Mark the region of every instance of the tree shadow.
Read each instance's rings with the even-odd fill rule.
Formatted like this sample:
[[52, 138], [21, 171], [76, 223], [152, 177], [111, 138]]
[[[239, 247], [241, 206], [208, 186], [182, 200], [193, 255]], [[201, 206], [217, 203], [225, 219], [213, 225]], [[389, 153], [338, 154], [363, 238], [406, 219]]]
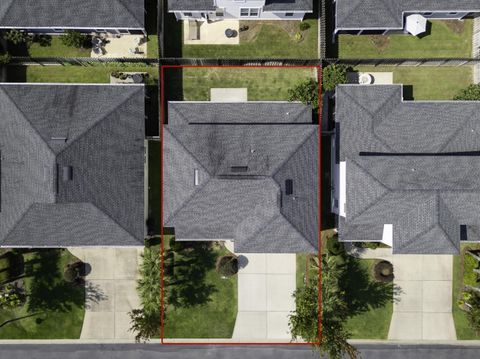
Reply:
[[28, 312], [32, 313], [40, 311], [46, 311], [67, 312], [71, 310], [73, 305], [80, 306], [84, 305], [85, 298], [83, 285], [74, 285], [65, 281], [60, 267], [61, 261], [61, 249], [38, 249], [33, 260], [27, 261], [25, 268], [26, 276], [32, 277], [28, 295], [27, 304]]
[[389, 302], [393, 301], [394, 289], [393, 283], [388, 283], [378, 282], [371, 279], [369, 271], [365, 267], [360, 264], [360, 260], [347, 256], [345, 265], [345, 269], [339, 281], [340, 286], [345, 295], [345, 302], [347, 305], [347, 311], [350, 317], [369, 311], [371, 308], [376, 309], [384, 306]]
[[96, 304], [100, 303], [101, 301], [105, 301], [109, 298], [104, 292], [98, 284], [93, 284], [92, 282], [88, 281], [87, 281], [85, 285], [85, 308], [87, 309], [91, 309]]

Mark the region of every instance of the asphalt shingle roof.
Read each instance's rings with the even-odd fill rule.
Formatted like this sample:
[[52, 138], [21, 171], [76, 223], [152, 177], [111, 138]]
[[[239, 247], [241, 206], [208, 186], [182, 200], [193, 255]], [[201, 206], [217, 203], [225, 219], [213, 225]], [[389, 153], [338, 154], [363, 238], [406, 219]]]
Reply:
[[60, 28], [67, 27], [106, 28], [132, 28], [141, 29], [145, 28], [145, 19], [144, 0], [24, 0], [2, 0], [0, 3], [0, 26], [7, 27], [55, 27]]
[[[291, 11], [295, 10], [300, 11], [313, 11], [313, 0], [266, 0], [264, 7], [264, 11]], [[168, 0], [168, 11], [187, 11], [189, 10], [194, 11], [215, 11], [214, 0]], [[244, 4], [248, 7], [247, 3]]]
[[[318, 128], [312, 122], [311, 108], [297, 103], [252, 102], [231, 104], [220, 103], [170, 102], [168, 107], [169, 121], [164, 133], [164, 210], [165, 226], [174, 228], [178, 239], [233, 239], [237, 252], [285, 252], [315, 252], [318, 246]], [[285, 182], [288, 178], [293, 180], [294, 195], [285, 195]], [[245, 172], [235, 172], [232, 166], [245, 166]], [[199, 184], [194, 186], [194, 170], [198, 170]], [[284, 115], [287, 109], [290, 113], [289, 117]], [[267, 121], [268, 112], [271, 120]]]
[[[138, 245], [144, 242], [144, 191], [143, 187], [144, 137], [144, 91], [142, 86], [30, 85], [0, 85], [0, 126], [1, 186], [0, 245], [31, 246], [115, 245]], [[63, 172], [71, 168], [72, 178], [63, 178]]]
[[[368, 228], [377, 228], [386, 224], [393, 224], [393, 248], [395, 253], [458, 253], [460, 241], [460, 225], [468, 225], [469, 240], [477, 240], [480, 218], [474, 214], [480, 211], [480, 180], [480, 102], [403, 102], [401, 85], [371, 86], [339, 85], [336, 92], [336, 120], [341, 127], [340, 144], [340, 161], [346, 161], [346, 219], [340, 222], [340, 239], [348, 241], [351, 236], [355, 241], [359, 237], [352, 228], [366, 227], [359, 231], [366, 234]], [[370, 240], [380, 240], [379, 230], [372, 230]]]
[[476, 0], [375, 0], [336, 0], [336, 27], [346, 29], [359, 29], [378, 28], [382, 29], [389, 28], [403, 28], [403, 19], [404, 13], [412, 13], [440, 11], [447, 12], [463, 11], [466, 12], [480, 12], [480, 2]]

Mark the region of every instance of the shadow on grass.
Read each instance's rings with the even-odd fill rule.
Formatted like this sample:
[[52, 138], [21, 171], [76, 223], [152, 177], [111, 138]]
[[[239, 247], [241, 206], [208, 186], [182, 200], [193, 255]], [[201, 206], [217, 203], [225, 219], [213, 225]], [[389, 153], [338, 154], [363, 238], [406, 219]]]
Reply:
[[76, 286], [66, 282], [63, 278], [63, 274], [61, 266], [61, 250], [57, 249], [38, 249], [33, 260], [27, 261], [25, 268], [26, 276], [32, 278], [27, 300], [28, 312], [33, 313], [44, 311], [67, 312], [72, 311], [72, 305], [84, 306], [84, 290], [83, 286]]
[[[170, 13], [165, 12], [164, 17], [164, 50], [165, 52], [164, 57], [171, 58], [181, 58], [183, 55], [183, 36], [182, 21], [177, 21], [175, 15]], [[165, 5], [165, 9], [168, 7]]]
[[383, 283], [372, 280], [368, 269], [361, 265], [361, 260], [347, 255], [345, 269], [339, 282], [342, 290], [345, 294], [345, 302], [347, 305], [347, 310], [350, 316], [354, 316], [369, 311], [371, 308], [376, 309], [384, 306], [389, 302], [393, 301], [394, 289], [393, 283]]

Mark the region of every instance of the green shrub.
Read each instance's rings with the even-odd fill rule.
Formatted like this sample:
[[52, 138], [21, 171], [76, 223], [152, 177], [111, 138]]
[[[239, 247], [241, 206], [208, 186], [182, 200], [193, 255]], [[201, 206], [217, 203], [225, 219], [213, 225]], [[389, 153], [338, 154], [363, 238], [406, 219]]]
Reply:
[[174, 251], [174, 252], [178, 252], [182, 251], [185, 247], [184, 243], [183, 243], [180, 241], [176, 241], [174, 237], [172, 237], [171, 239], [170, 237], [169, 243], [170, 249]]
[[342, 254], [344, 251], [344, 247], [343, 243], [339, 242], [337, 238], [335, 237], [331, 237], [333, 238], [329, 238], [326, 243], [327, 250], [329, 254], [334, 256]]
[[218, 259], [216, 269], [219, 274], [224, 277], [229, 277], [235, 275], [238, 271], [238, 260], [235, 256], [231, 255], [225, 255], [227, 256], [223, 256]]
[[299, 28], [301, 31], [305, 31], [309, 29], [312, 26], [307, 22], [300, 22], [299, 27]]
[[14, 29], [13, 29], [4, 33], [3, 38], [4, 36], [4, 39], [10, 42], [15, 45], [18, 45], [23, 43], [27, 43], [31, 41], [32, 37], [28, 35], [28, 33]]
[[364, 248], [373, 249], [377, 249], [379, 247], [380, 243], [378, 242], [364, 242], [362, 246]]
[[78, 273], [76, 269], [69, 265], [65, 271], [64, 274], [64, 278], [66, 282], [70, 283], [74, 283], [79, 277]]
[[465, 306], [466, 310], [466, 315], [470, 326], [475, 332], [478, 336], [480, 333], [480, 295], [476, 292], [472, 294]]
[[62, 36], [61, 34], [61, 42], [66, 46], [70, 47], [81, 48], [85, 46], [87, 42], [88, 38], [88, 36], [82, 34], [76, 31], [71, 30], [67, 30]]
[[459, 94], [454, 97], [454, 100], [473, 101], [480, 101], [480, 84], [473, 84], [467, 87], [467, 88], [460, 91]]
[[2, 65], [6, 65], [10, 63], [11, 59], [11, 55], [8, 53], [4, 53], [6, 54], [0, 54], [0, 66]]
[[379, 282], [390, 282], [394, 280], [393, 266], [390, 262], [386, 261], [381, 261], [377, 263], [376, 264], [374, 268], [374, 275], [375, 279]]
[[342, 65], [332, 64], [325, 67], [322, 74], [323, 80], [323, 89], [326, 91], [333, 91], [338, 84], [345, 84], [347, 81], [347, 73], [350, 69], [350, 66]]
[[318, 100], [319, 92], [318, 82], [313, 79], [310, 79], [299, 84], [293, 88], [288, 90], [288, 101], [299, 101], [307, 105], [311, 105], [314, 110], [318, 109], [319, 99]]

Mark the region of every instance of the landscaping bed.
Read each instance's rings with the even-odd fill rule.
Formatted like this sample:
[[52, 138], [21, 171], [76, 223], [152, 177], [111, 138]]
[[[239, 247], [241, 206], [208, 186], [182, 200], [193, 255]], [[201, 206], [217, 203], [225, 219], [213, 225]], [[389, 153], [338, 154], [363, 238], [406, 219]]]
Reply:
[[412, 36], [407, 34], [383, 35], [339, 35], [337, 40], [338, 42], [338, 58], [345, 58], [355, 59], [366, 58], [470, 58], [472, 55], [472, 42], [473, 20], [466, 19], [461, 21], [451, 20], [447, 21], [443, 20], [428, 21], [431, 23], [431, 31], [423, 36]]
[[219, 273], [216, 268], [221, 257], [232, 254], [219, 242], [210, 243], [204, 242], [180, 244], [181, 248], [171, 247], [171, 236], [166, 236], [164, 241], [165, 289], [165, 317], [164, 334], [165, 338], [232, 338], [237, 312], [237, 275], [226, 276]]
[[[22, 258], [21, 263], [17, 262], [16, 272], [2, 278], [4, 285], [7, 281], [13, 286], [19, 287], [20, 301], [9, 306], [2, 305], [0, 312], [0, 339], [76, 339], [80, 337], [85, 311], [84, 305], [85, 301], [85, 287], [82, 281], [69, 282], [65, 274], [68, 265], [80, 260], [64, 249], [29, 249], [15, 251], [17, 259]], [[9, 270], [3, 267], [6, 263], [3, 255], [0, 263], [3, 273]]]

